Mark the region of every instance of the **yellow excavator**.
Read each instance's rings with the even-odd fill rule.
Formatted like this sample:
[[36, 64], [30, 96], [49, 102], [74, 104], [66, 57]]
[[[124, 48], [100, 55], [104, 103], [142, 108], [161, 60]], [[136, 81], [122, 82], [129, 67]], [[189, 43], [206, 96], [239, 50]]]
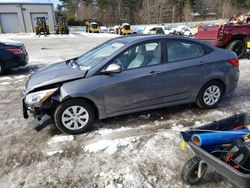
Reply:
[[86, 21], [86, 32], [89, 33], [100, 33], [100, 28], [96, 19], [89, 19], [91, 20]]
[[121, 35], [129, 35], [133, 33], [131, 27], [129, 23], [123, 23], [115, 27], [115, 33]]
[[64, 17], [59, 17], [57, 22], [56, 29], [56, 34], [69, 34], [69, 27], [67, 25], [66, 21]]
[[36, 35], [39, 35], [40, 37], [41, 34], [48, 35], [50, 34], [49, 27], [46, 22], [46, 19], [48, 18], [42, 17], [37, 17], [35, 18], [36, 20], [36, 24], [35, 29]]

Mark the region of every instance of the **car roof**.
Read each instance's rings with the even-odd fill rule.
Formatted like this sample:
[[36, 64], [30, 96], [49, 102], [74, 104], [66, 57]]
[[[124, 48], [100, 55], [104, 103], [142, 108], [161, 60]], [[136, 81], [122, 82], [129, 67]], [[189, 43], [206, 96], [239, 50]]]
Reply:
[[206, 46], [209, 46], [210, 48], [214, 48], [214, 47], [202, 41], [195, 39], [187, 37], [186, 37], [179, 35], [174, 35], [156, 34], [141, 34], [137, 35], [138, 34], [134, 35], [124, 36], [116, 38], [112, 39], [117, 41], [128, 45], [149, 40], [165, 39], [184, 40], [188, 40], [192, 42], [196, 42], [202, 44]]
[[189, 40], [189, 38], [180, 36], [178, 35], [170, 35], [158, 34], [154, 35], [150, 34], [147, 35], [143, 34], [139, 34], [141, 35], [136, 35], [124, 36], [116, 38], [113, 40], [117, 40], [124, 43], [133, 43], [147, 40], [164, 39], [185, 39]]

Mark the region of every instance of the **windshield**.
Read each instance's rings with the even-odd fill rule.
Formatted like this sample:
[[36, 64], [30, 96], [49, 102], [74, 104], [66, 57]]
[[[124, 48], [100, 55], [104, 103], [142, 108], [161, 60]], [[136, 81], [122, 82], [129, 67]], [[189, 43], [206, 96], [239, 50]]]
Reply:
[[117, 51], [122, 47], [124, 46], [124, 44], [120, 42], [114, 41], [112, 40], [88, 52], [82, 56], [78, 58], [75, 62], [80, 66], [86, 69], [90, 69], [96, 66], [101, 63], [111, 55]]

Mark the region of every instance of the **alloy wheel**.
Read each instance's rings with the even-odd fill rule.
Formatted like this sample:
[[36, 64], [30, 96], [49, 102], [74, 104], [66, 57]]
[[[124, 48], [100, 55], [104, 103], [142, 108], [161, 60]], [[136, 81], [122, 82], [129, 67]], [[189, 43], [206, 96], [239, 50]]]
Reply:
[[62, 122], [64, 126], [68, 129], [73, 130], [77, 130], [81, 129], [86, 126], [89, 120], [89, 114], [87, 110], [84, 107], [80, 106], [72, 106], [68, 108], [62, 113]]
[[221, 91], [219, 87], [215, 85], [213, 85], [209, 87], [205, 90], [203, 97], [203, 100], [205, 104], [211, 106], [217, 103], [220, 98], [221, 95]]

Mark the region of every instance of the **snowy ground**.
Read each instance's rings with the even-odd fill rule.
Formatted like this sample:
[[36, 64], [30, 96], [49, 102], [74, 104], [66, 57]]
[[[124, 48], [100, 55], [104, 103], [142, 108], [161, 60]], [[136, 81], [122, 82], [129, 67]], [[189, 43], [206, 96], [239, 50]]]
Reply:
[[[31, 128], [30, 123], [22, 118], [21, 109], [20, 92], [30, 71], [38, 67], [82, 54], [89, 49], [115, 36], [108, 34], [94, 34], [76, 33], [66, 36], [54, 35], [37, 37], [33, 34], [12, 34], [0, 35], [0, 38], [17, 40], [24, 43], [30, 56], [30, 62], [28, 66], [11, 71], [5, 76], [0, 77], [0, 130], [0, 187], [110, 187], [149, 187], [187, 187], [180, 179], [180, 172], [183, 165], [193, 155], [189, 148], [186, 152], [179, 151], [178, 146], [180, 141], [178, 131], [183, 127], [188, 127], [219, 119], [241, 111], [248, 111], [250, 107], [250, 61], [241, 59], [241, 75], [238, 88], [233, 94], [226, 96], [222, 103], [217, 109], [209, 110], [201, 110], [193, 105], [187, 105], [155, 110], [112, 118], [97, 122], [91, 132], [76, 136], [62, 135], [54, 126], [50, 126], [38, 133]], [[233, 185], [211, 170], [198, 187], [233, 187]]]

